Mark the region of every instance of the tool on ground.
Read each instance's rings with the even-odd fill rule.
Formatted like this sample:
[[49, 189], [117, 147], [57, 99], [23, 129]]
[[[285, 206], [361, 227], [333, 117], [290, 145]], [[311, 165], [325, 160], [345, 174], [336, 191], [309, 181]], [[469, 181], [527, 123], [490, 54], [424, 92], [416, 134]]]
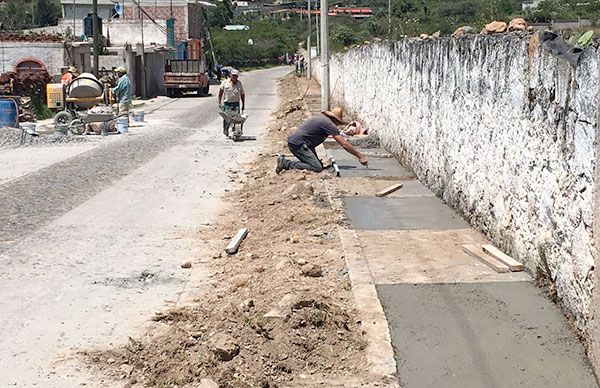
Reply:
[[340, 171], [340, 170], [337, 163], [333, 157], [331, 157], [330, 160], [335, 173], [336, 178], [341, 176]]
[[403, 184], [399, 183], [388, 187], [376, 193], [376, 197], [384, 197], [398, 190], [403, 187]]

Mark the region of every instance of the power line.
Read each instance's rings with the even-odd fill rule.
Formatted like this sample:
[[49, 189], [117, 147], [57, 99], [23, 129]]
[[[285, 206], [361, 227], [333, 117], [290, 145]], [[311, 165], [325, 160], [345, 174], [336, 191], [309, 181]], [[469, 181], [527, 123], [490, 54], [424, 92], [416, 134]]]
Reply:
[[138, 1], [139, 0], [131, 0], [147, 18], [159, 29], [159, 31], [168, 36], [168, 32], [166, 28], [162, 26], [153, 18], [145, 11]]

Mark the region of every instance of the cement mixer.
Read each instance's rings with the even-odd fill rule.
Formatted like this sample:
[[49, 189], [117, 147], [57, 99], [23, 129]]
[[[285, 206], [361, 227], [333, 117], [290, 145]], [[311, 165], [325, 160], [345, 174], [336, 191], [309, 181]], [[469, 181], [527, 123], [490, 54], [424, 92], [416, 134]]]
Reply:
[[[54, 118], [54, 124], [57, 129], [67, 129], [76, 134], [83, 134], [85, 131], [85, 124], [93, 122], [104, 122], [114, 120], [114, 114], [105, 112], [98, 113], [89, 109], [103, 103], [110, 104], [110, 88], [104, 86], [92, 73], [82, 73], [80, 76], [76, 77], [66, 89], [66, 97], [63, 96], [64, 104], [64, 110], [56, 114]], [[88, 109], [88, 111], [82, 111], [82, 109]]]

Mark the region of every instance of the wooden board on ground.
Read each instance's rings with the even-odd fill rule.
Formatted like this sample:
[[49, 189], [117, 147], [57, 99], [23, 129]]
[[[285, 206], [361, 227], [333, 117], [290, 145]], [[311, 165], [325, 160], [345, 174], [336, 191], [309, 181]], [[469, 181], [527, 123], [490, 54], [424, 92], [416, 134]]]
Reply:
[[248, 233], [248, 229], [246, 228], [241, 228], [237, 233], [232, 239], [228, 245], [225, 250], [227, 254], [231, 255], [236, 253], [238, 250], [241, 243]]
[[505, 264], [491, 256], [485, 253], [480, 246], [476, 245], [461, 245], [464, 252], [496, 271], [496, 272], [503, 273], [509, 272], [509, 268]]
[[482, 250], [486, 253], [505, 264], [511, 271], [515, 272], [524, 271], [524, 265], [495, 247], [491, 245], [482, 245]]
[[376, 197], [384, 197], [398, 190], [403, 187], [403, 184], [399, 183], [388, 187], [387, 188], [376, 193]]

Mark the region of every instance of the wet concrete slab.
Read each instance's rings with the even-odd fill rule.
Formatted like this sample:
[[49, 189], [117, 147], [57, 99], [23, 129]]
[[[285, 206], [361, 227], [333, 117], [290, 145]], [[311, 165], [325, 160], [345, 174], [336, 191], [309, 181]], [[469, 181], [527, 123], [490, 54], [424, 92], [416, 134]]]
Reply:
[[436, 230], [465, 229], [470, 227], [458, 214], [436, 197], [380, 198], [376, 197], [360, 197], [343, 197], [344, 206], [352, 228], [360, 230]]
[[541, 291], [529, 282], [501, 283], [431, 284], [416, 284], [378, 285], [377, 290], [389, 323], [401, 385], [405, 388], [437, 387], [454, 388], [484, 387], [488, 388], [519, 387], [537, 388], [560, 387], [598, 387], [591, 369], [587, 364], [583, 348], [567, 324], [560, 310], [543, 296]]
[[[387, 157], [369, 157], [369, 169], [359, 163], [357, 158], [342, 149], [329, 149], [328, 152], [336, 161], [340, 170], [341, 177], [396, 177], [402, 179], [410, 179], [415, 176], [402, 166], [395, 158]], [[378, 152], [385, 155], [385, 151], [380, 149], [364, 150], [366, 154]]]
[[409, 197], [425, 197], [423, 196], [435, 197], [434, 193], [417, 180], [384, 179], [376, 178], [372, 178], [368, 179], [356, 177], [351, 177], [337, 180], [337, 185], [342, 195], [351, 196], [375, 196], [377, 192], [381, 191], [397, 183], [401, 183], [403, 187], [397, 191], [387, 195], [386, 198], [392, 198], [396, 197], [400, 198]]
[[375, 284], [414, 283], [430, 283], [497, 282], [528, 281], [532, 279], [526, 272], [518, 272], [498, 273], [492, 269], [463, 252], [461, 248], [461, 244], [486, 244], [490, 242], [480, 233], [471, 229], [460, 229], [443, 231], [436, 230], [402, 231], [358, 231], [357, 234]]

